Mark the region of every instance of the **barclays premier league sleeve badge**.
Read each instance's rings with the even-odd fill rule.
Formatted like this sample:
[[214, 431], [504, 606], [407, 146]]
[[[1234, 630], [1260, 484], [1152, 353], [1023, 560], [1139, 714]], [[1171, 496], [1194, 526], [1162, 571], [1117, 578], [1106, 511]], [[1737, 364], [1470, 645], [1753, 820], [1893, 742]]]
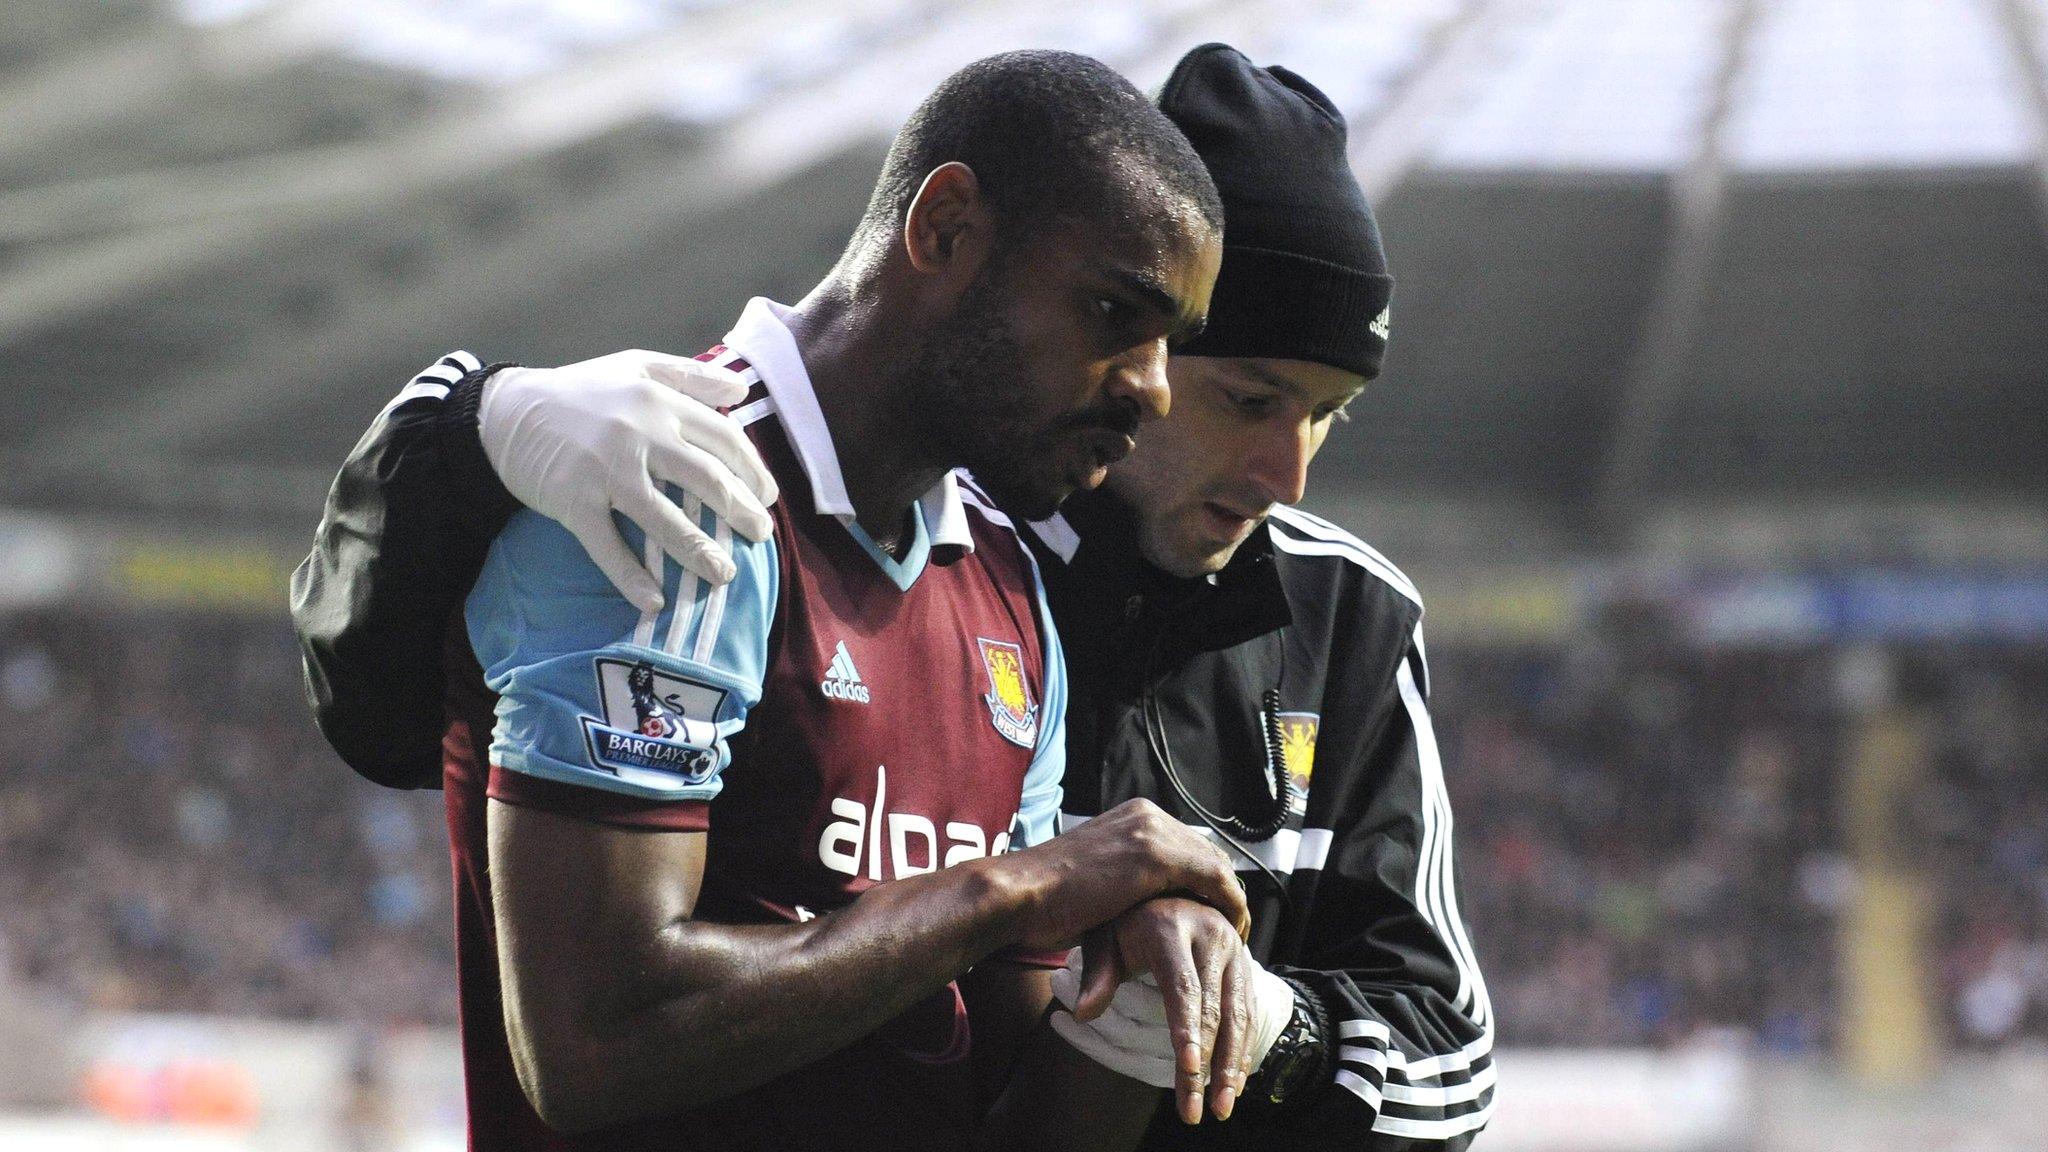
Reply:
[[715, 719], [726, 695], [725, 690], [661, 672], [647, 662], [602, 657], [594, 662], [603, 718], [582, 717], [588, 750], [594, 765], [627, 779], [643, 773], [659, 774], [663, 786], [702, 784], [711, 779], [720, 767]]
[[994, 726], [1000, 735], [1011, 742], [1027, 748], [1035, 747], [1038, 728], [1038, 705], [1030, 699], [1027, 679], [1024, 674], [1020, 645], [976, 637], [991, 687], [984, 700], [989, 708]]

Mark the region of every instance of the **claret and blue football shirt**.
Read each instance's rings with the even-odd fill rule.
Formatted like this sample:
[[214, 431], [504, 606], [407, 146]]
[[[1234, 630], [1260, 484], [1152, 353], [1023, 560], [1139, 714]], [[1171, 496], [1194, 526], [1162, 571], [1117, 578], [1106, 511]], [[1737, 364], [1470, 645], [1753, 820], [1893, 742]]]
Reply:
[[753, 387], [735, 412], [781, 487], [771, 540], [749, 543], [687, 496], [682, 509], [732, 552], [739, 574], [713, 589], [665, 558], [624, 520], [628, 540], [665, 571], [664, 609], [646, 614], [622, 598], [564, 527], [526, 510], [497, 539], [467, 605], [467, 635], [495, 703], [486, 767], [475, 753], [487, 718], [458, 700], [446, 775], [458, 875], [458, 932], [473, 1131], [501, 1133], [493, 1147], [717, 1147], [800, 1138], [811, 1118], [865, 1111], [856, 1127], [890, 1131], [915, 1118], [939, 1147], [956, 1138], [943, 1119], [969, 1103], [959, 1063], [972, 1041], [956, 995], [815, 1067], [699, 1112], [592, 1141], [562, 1139], [540, 1127], [511, 1075], [491, 928], [482, 796], [622, 827], [709, 832], [698, 918], [726, 923], [798, 920], [831, 913], [871, 885], [1048, 840], [1056, 828], [1064, 752], [1065, 679], [1060, 652], [1032, 559], [1009, 523], [964, 476], [948, 475], [907, 511], [903, 555], [886, 554], [857, 524], [827, 427], [781, 306], [758, 298], [708, 360], [742, 373]]

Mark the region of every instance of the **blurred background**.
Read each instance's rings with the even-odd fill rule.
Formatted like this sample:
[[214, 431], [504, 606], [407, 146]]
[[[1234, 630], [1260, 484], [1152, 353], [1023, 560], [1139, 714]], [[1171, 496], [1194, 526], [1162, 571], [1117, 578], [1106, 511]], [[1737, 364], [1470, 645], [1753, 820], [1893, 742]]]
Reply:
[[390, 395], [448, 348], [549, 365], [636, 345], [690, 353], [716, 339], [749, 294], [797, 298], [838, 254], [898, 121], [949, 70], [996, 49], [1045, 45], [1093, 53], [1150, 87], [1189, 46], [1222, 39], [1317, 81], [1345, 111], [1398, 278], [1389, 366], [1318, 460], [1309, 502], [1400, 562], [1423, 588], [1467, 916], [1501, 1019], [1503, 1086], [1484, 1150], [2048, 1149], [2048, 385], [2048, 0], [753, 0], [0, 0], [0, 1145], [12, 1149], [442, 1149], [462, 1142], [447, 865], [438, 794], [394, 794], [358, 781], [323, 746], [303, 704], [284, 591], [338, 461]]

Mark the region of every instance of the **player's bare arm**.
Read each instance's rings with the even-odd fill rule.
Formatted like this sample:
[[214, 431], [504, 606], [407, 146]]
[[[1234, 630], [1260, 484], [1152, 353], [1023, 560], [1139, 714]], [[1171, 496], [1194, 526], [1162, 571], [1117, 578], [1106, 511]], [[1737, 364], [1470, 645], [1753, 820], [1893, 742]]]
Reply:
[[627, 831], [494, 801], [489, 808], [490, 861], [508, 1034], [522, 1086], [544, 1120], [558, 1129], [577, 1131], [683, 1110], [741, 1091], [807, 1064], [868, 1033], [997, 949], [1011, 944], [1042, 949], [1068, 943], [1143, 899], [1182, 890], [1221, 912], [1234, 931], [1249, 924], [1242, 893], [1222, 854], [1146, 801], [1137, 799], [1047, 844], [877, 886], [837, 913], [801, 924], [726, 926], [692, 920], [709, 833]]

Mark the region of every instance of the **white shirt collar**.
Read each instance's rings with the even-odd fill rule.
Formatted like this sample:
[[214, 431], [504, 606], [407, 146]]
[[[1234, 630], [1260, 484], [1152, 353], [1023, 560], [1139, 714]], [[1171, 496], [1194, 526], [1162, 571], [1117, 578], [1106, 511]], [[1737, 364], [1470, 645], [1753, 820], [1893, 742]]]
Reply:
[[[746, 360], [759, 374], [811, 484], [815, 511], [834, 516], [849, 527], [855, 524], [855, 511], [847, 494], [840, 462], [801, 353], [785, 321], [792, 309], [763, 297], [754, 297], [723, 342]], [[954, 474], [949, 471], [917, 501], [931, 546], [973, 550], [973, 541]]]

